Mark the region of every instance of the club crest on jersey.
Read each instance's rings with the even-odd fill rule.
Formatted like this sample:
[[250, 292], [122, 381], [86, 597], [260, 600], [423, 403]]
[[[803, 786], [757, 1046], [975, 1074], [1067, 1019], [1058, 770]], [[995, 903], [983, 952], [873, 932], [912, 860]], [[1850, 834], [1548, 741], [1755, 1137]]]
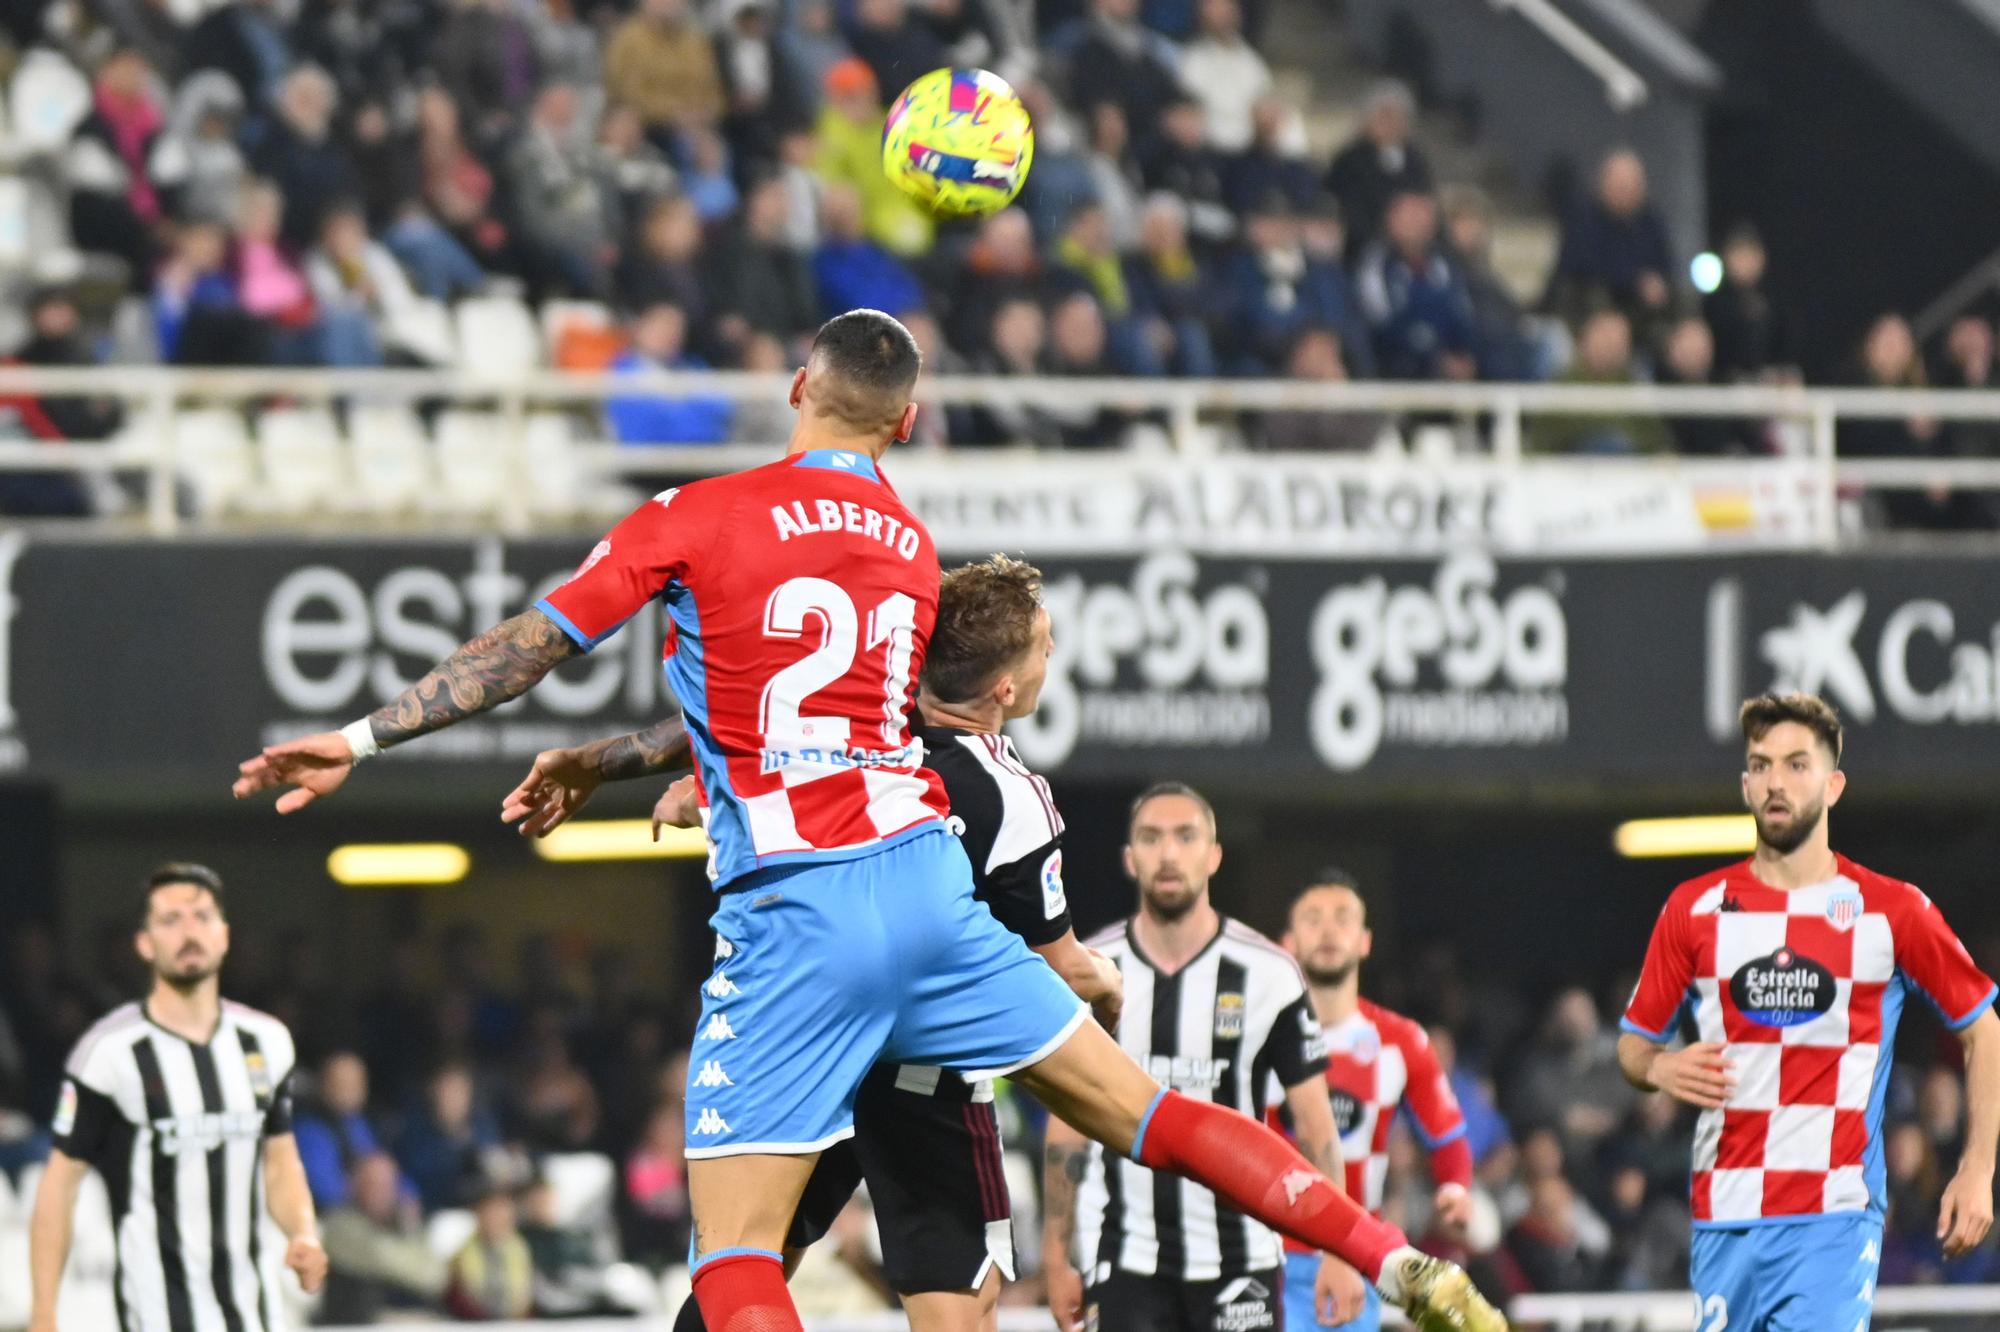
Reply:
[[1350, 1055], [1356, 1062], [1367, 1064], [1375, 1062], [1379, 1057], [1381, 1048], [1379, 1034], [1371, 1027], [1366, 1027], [1356, 1035]]
[[1214, 1034], [1217, 1039], [1241, 1039], [1244, 1030], [1245, 997], [1239, 993], [1226, 992], [1218, 994], [1216, 1000]]
[[273, 1092], [273, 1083], [265, 1057], [260, 1051], [246, 1054], [245, 1063], [250, 1083], [254, 1094], [260, 1104], [267, 1100]]
[[1838, 987], [1829, 968], [1789, 947], [1781, 947], [1770, 954], [1747, 962], [1730, 978], [1730, 995], [1737, 1009], [1749, 1020], [1765, 1027], [1784, 1028], [1811, 1022], [1831, 1011]]
[[1844, 932], [1853, 928], [1863, 912], [1863, 899], [1858, 890], [1842, 889], [1829, 894], [1826, 905], [1826, 918], [1836, 929]]

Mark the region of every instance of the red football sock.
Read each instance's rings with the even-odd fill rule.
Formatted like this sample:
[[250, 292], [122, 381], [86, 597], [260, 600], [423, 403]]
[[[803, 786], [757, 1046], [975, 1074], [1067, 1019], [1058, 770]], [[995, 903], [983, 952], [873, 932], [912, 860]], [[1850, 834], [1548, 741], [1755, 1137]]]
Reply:
[[1132, 1156], [1146, 1167], [1181, 1174], [1205, 1186], [1243, 1212], [1300, 1242], [1344, 1259], [1372, 1282], [1378, 1279], [1387, 1256], [1409, 1242], [1399, 1228], [1374, 1218], [1307, 1162], [1280, 1134], [1238, 1112], [1165, 1090], [1142, 1121]]
[[778, 1255], [758, 1250], [741, 1250], [706, 1260], [694, 1271], [693, 1290], [704, 1322], [712, 1332], [804, 1332], [787, 1289], [782, 1261]]

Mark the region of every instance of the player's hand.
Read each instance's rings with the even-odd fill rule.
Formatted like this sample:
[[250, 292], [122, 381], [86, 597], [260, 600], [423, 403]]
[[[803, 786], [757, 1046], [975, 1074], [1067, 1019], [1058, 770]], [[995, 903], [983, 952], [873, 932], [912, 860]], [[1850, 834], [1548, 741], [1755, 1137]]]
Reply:
[[1701, 1042], [1655, 1056], [1646, 1079], [1661, 1091], [1685, 1103], [1707, 1109], [1721, 1108], [1735, 1088], [1734, 1067], [1724, 1056], [1724, 1045], [1713, 1042]]
[[602, 784], [602, 776], [584, 761], [583, 751], [573, 748], [556, 748], [538, 753], [526, 778], [504, 798], [500, 817], [505, 823], [518, 824], [517, 830], [523, 837], [542, 837], [576, 815]]
[[1058, 1332], [1082, 1332], [1084, 1312], [1084, 1287], [1080, 1273], [1062, 1255], [1045, 1262], [1045, 1277], [1047, 1286], [1049, 1307]]
[[1434, 1196], [1434, 1223], [1445, 1233], [1455, 1239], [1463, 1239], [1471, 1219], [1471, 1195], [1464, 1185], [1452, 1182], [1439, 1185]]
[[652, 816], [653, 839], [657, 842], [663, 827], [694, 828], [701, 826], [698, 788], [694, 776], [690, 774], [674, 780], [656, 803]]
[[281, 816], [296, 812], [318, 798], [334, 793], [345, 781], [355, 766], [352, 747], [340, 732], [324, 732], [264, 749], [261, 754], [239, 765], [239, 777], [232, 785], [232, 793], [238, 800], [286, 785], [295, 788], [278, 797], [275, 808]]
[[1321, 1326], [1338, 1327], [1353, 1321], [1360, 1315], [1365, 1305], [1366, 1292], [1364, 1280], [1358, 1271], [1345, 1262], [1331, 1255], [1323, 1255], [1315, 1276], [1314, 1287], [1314, 1308], [1317, 1321]]
[[1942, 1198], [1937, 1235], [1947, 1258], [1957, 1258], [1977, 1247], [1987, 1235], [1994, 1221], [1993, 1174], [1991, 1166], [1969, 1169], [1962, 1165], [1947, 1187]]
[[309, 1294], [316, 1292], [325, 1281], [329, 1264], [327, 1255], [318, 1238], [313, 1236], [300, 1236], [291, 1240], [285, 1256], [284, 1265], [296, 1274], [302, 1289]]
[[1122, 1017], [1124, 997], [1123, 973], [1111, 959], [1101, 952], [1086, 947], [1095, 971], [1094, 993], [1088, 998], [1096, 1018], [1106, 1031], [1115, 1035]]

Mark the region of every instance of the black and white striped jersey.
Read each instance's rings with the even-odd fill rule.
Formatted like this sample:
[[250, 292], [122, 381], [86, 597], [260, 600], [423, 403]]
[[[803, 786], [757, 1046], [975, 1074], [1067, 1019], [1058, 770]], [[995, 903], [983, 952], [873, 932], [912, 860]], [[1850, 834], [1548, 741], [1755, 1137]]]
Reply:
[[[1290, 1088], [1323, 1076], [1327, 1061], [1324, 1036], [1310, 1008], [1302, 976], [1292, 956], [1255, 931], [1225, 918], [1210, 945], [1178, 971], [1168, 975], [1153, 965], [1138, 945], [1130, 919], [1087, 941], [1120, 965], [1126, 989], [1119, 1042], [1162, 1086], [1261, 1118], [1270, 1087]], [[1077, 1204], [1078, 1269], [1090, 1285], [1102, 1282], [1114, 1271], [1188, 1281], [1210, 1281], [1266, 1271], [1283, 1264], [1281, 1237], [1192, 1182], [1146, 1168], [1094, 1145]]]
[[986, 904], [1002, 925], [1034, 947], [1054, 942], [1072, 928], [1062, 876], [1061, 823], [1047, 781], [1023, 765], [1008, 736], [925, 724], [917, 732], [925, 747], [925, 765], [941, 778], [950, 802], [952, 823], [972, 864], [975, 898]]
[[225, 1000], [216, 1032], [200, 1045], [151, 1022], [140, 1002], [113, 1010], [86, 1033], [70, 1056], [54, 1126], [56, 1148], [100, 1171], [107, 1184], [117, 1231], [117, 1301], [124, 1332], [276, 1332], [272, 1311], [277, 1302], [261, 1264], [259, 1234], [265, 1212], [263, 1149], [266, 1138], [291, 1133], [291, 1078], [296, 1056], [291, 1035], [278, 1019]]

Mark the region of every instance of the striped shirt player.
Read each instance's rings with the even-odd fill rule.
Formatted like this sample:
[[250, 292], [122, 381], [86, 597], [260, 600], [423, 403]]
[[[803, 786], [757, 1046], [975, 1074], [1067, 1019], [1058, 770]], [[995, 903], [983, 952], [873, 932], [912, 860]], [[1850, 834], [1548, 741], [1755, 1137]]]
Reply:
[[212, 1038], [198, 1044], [153, 1022], [142, 1002], [116, 1008], [88, 1031], [69, 1056], [54, 1126], [54, 1148], [95, 1168], [107, 1184], [116, 1228], [116, 1302], [125, 1332], [272, 1332], [277, 1295], [259, 1250], [265, 1212], [264, 1148], [269, 1139], [291, 1134], [292, 1037], [275, 1017], [226, 1001]]
[[[1127, 988], [1119, 1041], [1156, 1079], [1179, 1092], [1262, 1118], [1272, 1084], [1288, 1089], [1324, 1074], [1326, 1055], [1297, 964], [1283, 949], [1249, 928], [1225, 917], [1206, 949], [1177, 972], [1162, 971], [1147, 957], [1129, 920], [1086, 941], [1121, 966]], [[1215, 1320], [1248, 1328], [1275, 1326], [1283, 1253], [1278, 1234], [1218, 1200], [1205, 1189], [1093, 1148], [1076, 1209], [1079, 1266], [1097, 1304], [1119, 1299], [1107, 1291], [1122, 1276], [1209, 1287], [1201, 1303], [1216, 1306]], [[1106, 1309], [1105, 1326], [1123, 1325]]]

